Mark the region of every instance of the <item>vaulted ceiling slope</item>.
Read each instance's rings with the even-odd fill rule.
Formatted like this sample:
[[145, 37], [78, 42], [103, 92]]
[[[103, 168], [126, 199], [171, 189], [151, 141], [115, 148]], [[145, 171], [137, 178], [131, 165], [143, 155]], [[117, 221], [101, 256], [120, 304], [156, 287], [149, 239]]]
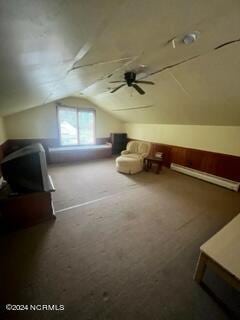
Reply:
[[[107, 111], [127, 122], [224, 125], [240, 125], [240, 92], [239, 88], [240, 78], [240, 2], [236, 0], [120, 0], [52, 0], [12, 0], [0, 2], [0, 38], [1, 42], [0, 61], [0, 94], [1, 98], [0, 115], [6, 115], [72, 95], [83, 95]], [[113, 93], [109, 92], [118, 85], [109, 82], [122, 79], [124, 71], [135, 70], [140, 78], [155, 82], [154, 86], [142, 85], [146, 95], [140, 95], [132, 88], [126, 86]], [[194, 31], [200, 32], [199, 40], [190, 45], [185, 45], [182, 41], [184, 34]], [[171, 39], [176, 39], [174, 49]]]

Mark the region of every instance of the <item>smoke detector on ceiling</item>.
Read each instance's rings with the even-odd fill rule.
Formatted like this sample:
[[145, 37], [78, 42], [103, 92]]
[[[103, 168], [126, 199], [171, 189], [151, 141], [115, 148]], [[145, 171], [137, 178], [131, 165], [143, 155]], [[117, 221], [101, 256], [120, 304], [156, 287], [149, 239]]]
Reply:
[[200, 36], [200, 32], [198, 31], [194, 31], [186, 34], [182, 37], [177, 38], [177, 37], [172, 39], [171, 41], [172, 45], [173, 48], [175, 49], [178, 44], [182, 44], [183, 43], [187, 45], [189, 45], [193, 43], [198, 40], [199, 36]]
[[189, 33], [184, 36], [183, 39], [184, 44], [189, 45], [193, 43], [199, 38], [200, 34], [200, 32], [196, 31]]

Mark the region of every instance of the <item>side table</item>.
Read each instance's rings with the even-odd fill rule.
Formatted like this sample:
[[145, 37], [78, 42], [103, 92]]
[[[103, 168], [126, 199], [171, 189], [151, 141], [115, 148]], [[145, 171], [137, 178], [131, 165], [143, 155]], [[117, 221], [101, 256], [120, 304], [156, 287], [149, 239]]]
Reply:
[[149, 171], [152, 167], [153, 164], [157, 165], [156, 166], [156, 174], [160, 174], [158, 173], [160, 172], [162, 168], [163, 160], [162, 158], [152, 157], [154, 156], [149, 156], [144, 159], [144, 165], [145, 171]]

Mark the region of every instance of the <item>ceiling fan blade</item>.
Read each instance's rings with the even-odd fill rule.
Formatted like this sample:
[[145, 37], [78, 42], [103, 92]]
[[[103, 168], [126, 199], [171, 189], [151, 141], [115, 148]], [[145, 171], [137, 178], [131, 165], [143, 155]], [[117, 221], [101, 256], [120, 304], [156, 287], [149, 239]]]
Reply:
[[136, 84], [131, 85], [137, 90], [139, 94], [144, 95], [145, 93], [142, 88], [141, 88]]
[[111, 81], [108, 83], [125, 83], [125, 81]]
[[126, 85], [124, 84], [121, 85], [115, 88], [111, 91], [109, 92], [112, 93], [113, 93], [120, 89], [122, 87]]
[[145, 84], [154, 85], [155, 83], [151, 81], [146, 81], [138, 80], [134, 82], [136, 83], [140, 83]]

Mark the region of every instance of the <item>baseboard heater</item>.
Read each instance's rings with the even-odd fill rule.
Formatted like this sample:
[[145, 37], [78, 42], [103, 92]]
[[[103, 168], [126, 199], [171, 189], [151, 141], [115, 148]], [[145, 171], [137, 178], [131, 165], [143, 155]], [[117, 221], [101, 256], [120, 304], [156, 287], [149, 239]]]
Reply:
[[217, 176], [203, 172], [193, 169], [183, 166], [173, 163], [171, 165], [171, 169], [178, 172], [183, 173], [202, 180], [221, 186], [235, 191], [238, 192], [240, 186], [240, 182], [238, 182], [227, 179]]

